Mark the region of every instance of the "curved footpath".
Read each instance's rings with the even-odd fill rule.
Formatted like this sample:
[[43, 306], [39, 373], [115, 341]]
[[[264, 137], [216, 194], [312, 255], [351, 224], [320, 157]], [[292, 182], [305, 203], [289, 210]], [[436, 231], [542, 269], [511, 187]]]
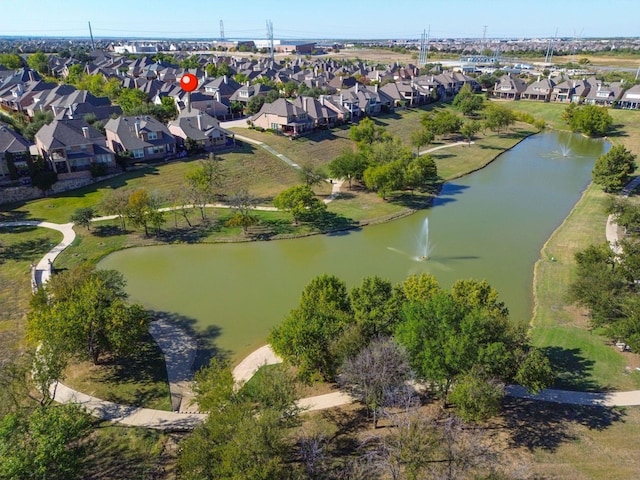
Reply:
[[[127, 406], [99, 399], [72, 389], [60, 383], [51, 386], [51, 392], [55, 400], [61, 403], [79, 403], [96, 417], [125, 425], [167, 430], [185, 430], [192, 429], [204, 420], [207, 414], [193, 412], [193, 395], [191, 391], [192, 367], [196, 352], [192, 339], [182, 329], [161, 318], [151, 323], [150, 332], [164, 353], [170, 387], [172, 408], [178, 411], [167, 411]], [[506, 391], [507, 395], [520, 398], [575, 405], [612, 407], [640, 405], [640, 390], [623, 392], [584, 392], [546, 389], [536, 395], [528, 394], [524, 388], [516, 385], [508, 385]], [[63, 240], [45, 255], [35, 267], [34, 282], [40, 286], [50, 278], [51, 266], [58, 255], [71, 244], [75, 238], [73, 223], [61, 224], [36, 221], [17, 221], [13, 222], [0, 222], [0, 227], [33, 226], [57, 230], [63, 234]], [[269, 345], [265, 345], [248, 356], [233, 369], [234, 380], [239, 384], [247, 382], [262, 365], [281, 363], [282, 359], [275, 354]], [[334, 392], [299, 400], [298, 405], [305, 410], [320, 410], [350, 403], [354, 400], [344, 392]], [[609, 216], [606, 227], [606, 237], [613, 250], [619, 253], [620, 229], [613, 216]], [[628, 184], [622, 192], [628, 196], [640, 183], [640, 176]], [[339, 193], [342, 182], [335, 182], [329, 201]], [[94, 220], [104, 220], [111, 217], [102, 217]]]

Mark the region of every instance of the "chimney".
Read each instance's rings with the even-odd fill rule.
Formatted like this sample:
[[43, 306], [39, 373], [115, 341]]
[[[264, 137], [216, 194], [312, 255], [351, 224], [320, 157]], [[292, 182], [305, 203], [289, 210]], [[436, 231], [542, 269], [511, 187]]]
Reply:
[[228, 83], [228, 79], [227, 75], [224, 75], [223, 77], [223, 81], [226, 85]]
[[31, 82], [35, 81], [34, 73], [33, 70], [30, 69], [28, 72], [28, 75]]
[[86, 138], [89, 138], [89, 128], [87, 126], [83, 126], [82, 129], [83, 136]]
[[218, 89], [215, 93], [215, 97], [216, 101], [220, 102], [221, 101], [221, 97], [220, 92]]
[[51, 109], [53, 114], [54, 119], [57, 115], [56, 107], [55, 105], [51, 105]]
[[134, 125], [136, 137], [140, 138], [140, 129], [141, 125], [139, 120], [140, 119], [136, 118]]
[[202, 125], [202, 112], [198, 112], [197, 117], [196, 115], [197, 120], [197, 124], [198, 130], [202, 131], [203, 130]]
[[375, 85], [374, 90], [377, 94], [378, 90], [378, 86], [380, 85], [376, 84]]
[[71, 105], [68, 106], [68, 111], [67, 116], [68, 114], [69, 119], [73, 119], [73, 109]]

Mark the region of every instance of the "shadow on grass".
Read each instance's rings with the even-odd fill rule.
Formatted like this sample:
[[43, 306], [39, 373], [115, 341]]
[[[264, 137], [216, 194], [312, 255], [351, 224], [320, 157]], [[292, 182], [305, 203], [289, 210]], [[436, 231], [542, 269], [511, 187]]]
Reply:
[[0, 222], [12, 222], [28, 220], [37, 220], [39, 219], [29, 218], [28, 213], [24, 211], [16, 211], [12, 210], [10, 211], [0, 211]]
[[583, 391], [606, 391], [606, 386], [600, 385], [593, 381], [591, 377], [594, 361], [584, 357], [579, 348], [569, 349], [556, 346], [550, 346], [542, 349], [543, 353], [548, 357], [554, 369], [557, 373], [557, 377], [554, 388]]
[[564, 443], [577, 440], [578, 436], [575, 431], [576, 427], [581, 426], [591, 429], [604, 430], [617, 422], [624, 421], [624, 412], [614, 408], [602, 407], [567, 405], [508, 397], [504, 401], [506, 427], [510, 434], [510, 441], [514, 446], [527, 448], [531, 450], [542, 449], [553, 452]]
[[334, 435], [328, 439], [328, 443], [332, 444], [338, 456], [341, 457], [349, 456], [359, 449], [361, 443], [358, 437], [358, 433], [363, 431], [370, 426], [371, 421], [364, 406], [355, 411], [345, 411], [341, 409], [331, 409], [322, 411], [321, 418], [326, 422], [336, 427]]
[[212, 358], [228, 358], [231, 352], [222, 350], [216, 345], [215, 341], [220, 335], [222, 331], [221, 327], [214, 325], [210, 325], [200, 329], [198, 320], [172, 312], [165, 312], [153, 311], [151, 317], [158, 318], [162, 318], [178, 326], [197, 342], [197, 352], [193, 367], [194, 372], [203, 367], [208, 366]]
[[608, 137], [613, 137], [617, 138], [624, 137], [628, 137], [628, 135], [625, 130], [625, 126], [621, 124], [614, 124], [616, 125], [612, 125], [608, 133], [607, 134]]
[[120, 227], [113, 225], [97, 225], [92, 228], [91, 232], [94, 236], [102, 238], [123, 235], [127, 234], [126, 230], [124, 231], [120, 229]]
[[342, 231], [347, 232], [356, 226], [352, 219], [343, 216], [333, 212], [325, 211], [324, 212], [302, 219], [308, 222], [315, 228], [322, 232], [333, 233], [331, 232]]
[[163, 230], [159, 236], [159, 240], [169, 243], [198, 243], [207, 237], [212, 230], [212, 224], [198, 224], [191, 227], [183, 227], [173, 228], [169, 230]]
[[[36, 262], [39, 258], [51, 248], [52, 243], [50, 238], [36, 238], [9, 245], [5, 247], [0, 246], [0, 264], [8, 260], [21, 261], [32, 261]], [[28, 231], [28, 226], [27, 229], [22, 231]], [[23, 227], [18, 227], [22, 229]]]

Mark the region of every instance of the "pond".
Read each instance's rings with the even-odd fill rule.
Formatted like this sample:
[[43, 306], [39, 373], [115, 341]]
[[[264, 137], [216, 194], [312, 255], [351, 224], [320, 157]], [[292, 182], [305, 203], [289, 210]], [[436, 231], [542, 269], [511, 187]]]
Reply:
[[[432, 208], [399, 220], [354, 231], [288, 240], [231, 244], [175, 245], [128, 249], [111, 254], [100, 263], [98, 267], [118, 269], [126, 276], [130, 298], [150, 309], [175, 315], [214, 336], [217, 347], [232, 352], [235, 359], [263, 344], [270, 328], [281, 320], [298, 303], [302, 289], [313, 277], [323, 273], [335, 274], [352, 286], [359, 284], [364, 276], [377, 275], [397, 283], [411, 274], [431, 272], [446, 289], [458, 278], [485, 279], [497, 289], [515, 321], [529, 322], [532, 310], [532, 280], [533, 266], [545, 241], [568, 214], [588, 184], [595, 159], [607, 150], [607, 144], [562, 132], [546, 132], [526, 139], [484, 169], [445, 185]], [[429, 259], [423, 261], [427, 249]]]

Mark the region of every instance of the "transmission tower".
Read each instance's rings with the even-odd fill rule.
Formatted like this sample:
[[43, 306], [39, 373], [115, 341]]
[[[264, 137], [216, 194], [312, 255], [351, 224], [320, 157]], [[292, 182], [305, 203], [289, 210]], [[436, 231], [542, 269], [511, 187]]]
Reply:
[[90, 36], [91, 42], [92, 50], [95, 50], [95, 45], [90, 21], [89, 20], [88, 24]]
[[223, 41], [225, 40], [224, 27], [223, 20], [220, 20], [220, 40]]
[[[422, 66], [427, 64], [428, 57], [429, 37], [429, 33], [424, 30], [421, 35], [420, 50], [418, 60], [418, 66]], [[429, 27], [429, 31], [430, 33], [430, 25]]]
[[266, 24], [267, 30], [267, 38], [269, 42], [270, 54], [270, 58], [273, 63], [274, 60], [274, 54], [275, 52], [274, 47], [273, 26], [272, 22], [271, 20], [267, 20]]
[[545, 58], [545, 64], [547, 64], [551, 62], [553, 55], [553, 50], [555, 42], [557, 35], [557, 28], [554, 36], [553, 39], [550, 39], [549, 42], [546, 53]]

